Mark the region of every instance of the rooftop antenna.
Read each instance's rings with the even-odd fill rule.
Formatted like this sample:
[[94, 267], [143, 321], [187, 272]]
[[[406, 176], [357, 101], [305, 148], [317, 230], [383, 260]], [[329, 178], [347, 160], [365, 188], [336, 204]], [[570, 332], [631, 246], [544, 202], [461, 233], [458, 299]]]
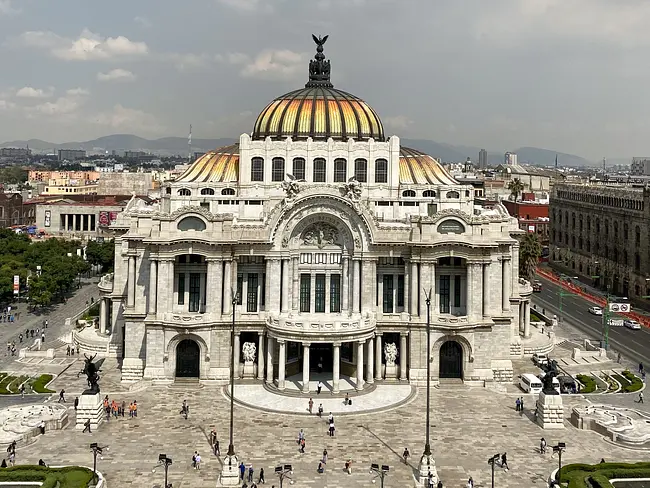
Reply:
[[603, 161], [603, 175], [606, 171], [606, 159], [604, 156]]
[[188, 144], [188, 163], [192, 163], [192, 127], [191, 123], [189, 127]]
[[557, 173], [558, 169], [558, 156], [556, 153], [555, 158], [555, 170]]

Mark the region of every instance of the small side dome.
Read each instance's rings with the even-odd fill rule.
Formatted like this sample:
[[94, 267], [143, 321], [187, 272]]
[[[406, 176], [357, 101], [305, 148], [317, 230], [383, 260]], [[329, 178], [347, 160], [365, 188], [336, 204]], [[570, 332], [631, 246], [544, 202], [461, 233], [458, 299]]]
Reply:
[[190, 166], [184, 173], [180, 175], [176, 182], [195, 183], [213, 183], [238, 182], [239, 162], [239, 144], [232, 144], [234, 145], [225, 146], [206, 153], [193, 162]]

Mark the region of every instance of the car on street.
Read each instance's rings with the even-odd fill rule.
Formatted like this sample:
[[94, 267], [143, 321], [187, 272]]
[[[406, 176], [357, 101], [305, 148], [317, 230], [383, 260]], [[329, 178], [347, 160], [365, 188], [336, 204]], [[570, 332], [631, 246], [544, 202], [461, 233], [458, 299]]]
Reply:
[[641, 328], [641, 324], [637, 321], [629, 319], [628, 319], [624, 321], [624, 326], [627, 328], [634, 330], [640, 330]]
[[534, 353], [532, 359], [534, 363], [535, 364], [540, 367], [549, 363], [549, 359], [547, 354], [542, 354]]
[[532, 283], [533, 292], [541, 292], [542, 290], [542, 285], [541, 281], [537, 280], [535, 281]]
[[594, 315], [603, 315], [603, 309], [597, 306], [593, 306], [588, 309], [589, 313], [590, 313]]

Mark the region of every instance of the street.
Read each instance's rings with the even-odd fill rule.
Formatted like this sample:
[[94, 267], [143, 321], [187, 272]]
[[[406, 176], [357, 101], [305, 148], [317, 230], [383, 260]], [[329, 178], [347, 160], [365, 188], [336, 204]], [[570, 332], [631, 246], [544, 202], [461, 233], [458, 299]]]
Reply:
[[[585, 338], [593, 339], [596, 343], [601, 340], [603, 333], [603, 317], [590, 314], [587, 309], [595, 304], [578, 295], [568, 295], [566, 289], [564, 295], [560, 297], [561, 286], [538, 275], [537, 279], [543, 283], [542, 292], [534, 293], [532, 301], [540, 309], [545, 309], [547, 316], [557, 315], [561, 321], [559, 327], [564, 329], [567, 325], [576, 329], [583, 334]], [[636, 363], [650, 364], [650, 330], [644, 327], [640, 330], [633, 330], [620, 326], [609, 327], [609, 338], [610, 350], [621, 353], [623, 357]], [[562, 302], [562, 313], [560, 313], [560, 298]]]

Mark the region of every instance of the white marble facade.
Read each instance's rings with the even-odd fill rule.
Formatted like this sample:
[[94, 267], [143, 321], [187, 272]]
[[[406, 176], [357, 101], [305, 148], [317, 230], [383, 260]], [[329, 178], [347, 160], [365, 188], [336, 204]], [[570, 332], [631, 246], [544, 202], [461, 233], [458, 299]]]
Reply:
[[518, 224], [499, 203], [489, 209], [474, 207], [471, 188], [457, 183], [432, 157], [401, 147], [397, 136], [340, 140], [336, 136], [299, 138], [266, 136], [261, 139], [244, 133], [237, 145], [218, 149], [198, 159], [186, 173], [164, 187], [162, 202], [150, 207], [134, 198], [111, 228], [117, 234], [115, 271], [112, 281], [103, 281], [103, 324], [114, 334], [123, 334], [122, 380], [152, 379], [169, 381], [179, 376], [197, 376], [202, 380], [228, 381], [230, 370], [230, 331], [234, 317], [236, 377], [254, 377], [283, 390], [288, 376], [302, 378], [304, 391], [316, 373], [330, 378], [336, 391], [342, 375], [351, 377], [359, 389], [376, 381], [422, 381], [426, 375], [426, 293], [431, 290], [431, 378], [458, 377], [468, 382], [512, 381], [512, 358], [522, 355], [521, 337], [530, 334], [528, 313], [531, 285], [518, 278]]

